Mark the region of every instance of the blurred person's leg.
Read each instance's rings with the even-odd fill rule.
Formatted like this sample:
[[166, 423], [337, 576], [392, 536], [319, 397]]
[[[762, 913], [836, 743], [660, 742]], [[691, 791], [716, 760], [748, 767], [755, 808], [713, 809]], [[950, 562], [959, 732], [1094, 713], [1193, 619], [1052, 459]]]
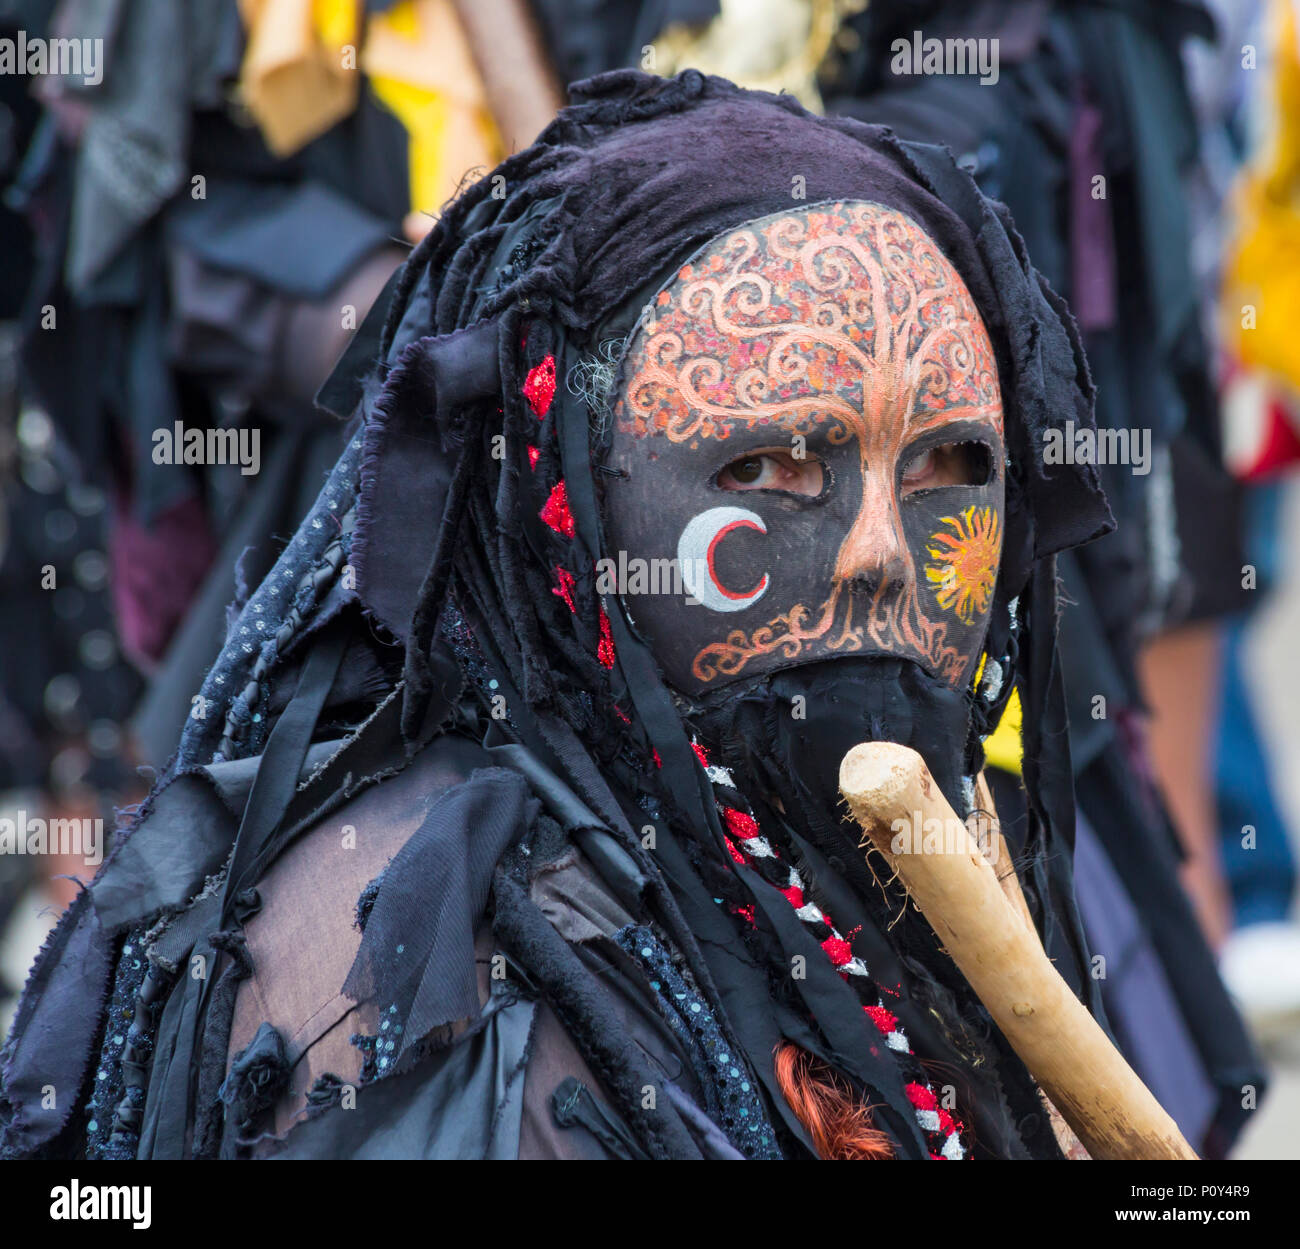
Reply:
[[1149, 742], [1153, 768], [1186, 857], [1178, 872], [1209, 944], [1217, 955], [1233, 926], [1232, 902], [1223, 867], [1215, 790], [1215, 756], [1220, 712], [1224, 636], [1228, 624], [1257, 603], [1259, 596], [1243, 575], [1246, 547], [1243, 487], [1227, 472], [1212, 432], [1203, 429], [1208, 412], [1200, 411], [1199, 433], [1190, 427], [1174, 439], [1170, 447], [1175, 525], [1172, 542], [1179, 570], [1179, 580], [1171, 582], [1164, 608], [1165, 624], [1139, 652], [1138, 669], [1143, 697], [1151, 713]]
[[[1233, 903], [1235, 926], [1221, 953], [1220, 970], [1227, 985], [1256, 1027], [1265, 1032], [1293, 1025], [1300, 1016], [1300, 926], [1291, 919], [1297, 883], [1297, 863], [1286, 823], [1276, 800], [1269, 769], [1269, 754], [1261, 733], [1244, 662], [1249, 618], [1235, 620], [1226, 634], [1223, 661], [1223, 696], [1217, 734], [1216, 779], [1221, 851]], [[1249, 550], [1256, 565], [1261, 590], [1274, 582], [1278, 567], [1282, 491], [1275, 483], [1252, 488], [1247, 495]]]
[[1150, 747], [1157, 778], [1187, 856], [1180, 874], [1211, 948], [1219, 950], [1232, 927], [1232, 904], [1220, 857], [1212, 752], [1218, 700], [1222, 625], [1216, 620], [1203, 620], [1162, 633], [1145, 646], [1138, 660], [1143, 689], [1151, 711]]
[[[52, 843], [49, 852], [41, 858], [41, 866], [45, 893], [58, 915], [74, 900], [82, 887], [90, 882], [97, 868], [96, 864], [89, 863], [79, 848], [60, 850]], [[89, 827], [92, 822], [98, 819], [103, 830], [102, 804], [91, 790], [60, 795], [49, 795], [40, 813], [52, 830], [58, 823], [74, 822], [81, 827]], [[101, 830], [99, 846], [104, 849], [103, 834]]]
[[1223, 652], [1223, 698], [1217, 733], [1216, 769], [1217, 805], [1223, 859], [1237, 927], [1289, 920], [1296, 883], [1296, 863], [1284, 822], [1274, 797], [1264, 747], [1251, 703], [1243, 665], [1246, 625], [1238, 620], [1227, 629]]
[[1244, 625], [1239, 622], [1230, 629], [1225, 652], [1224, 704], [1218, 731], [1217, 790], [1223, 856], [1237, 923], [1221, 950], [1220, 971], [1227, 986], [1257, 1030], [1264, 1034], [1293, 1026], [1300, 1018], [1300, 925], [1289, 919], [1296, 885], [1296, 864], [1286, 827], [1272, 793], [1264, 748], [1255, 721], [1242, 664]]

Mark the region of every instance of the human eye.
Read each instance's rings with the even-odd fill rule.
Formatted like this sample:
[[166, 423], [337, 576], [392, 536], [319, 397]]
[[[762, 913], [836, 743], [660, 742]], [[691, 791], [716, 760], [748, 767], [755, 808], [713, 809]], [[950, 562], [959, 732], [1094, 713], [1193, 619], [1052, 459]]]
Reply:
[[777, 490], [811, 496], [820, 494], [823, 482], [823, 469], [820, 460], [810, 455], [797, 459], [787, 450], [757, 450], [740, 457], [726, 465], [717, 476], [717, 484], [724, 489], [736, 491], [761, 490]]
[[902, 477], [902, 494], [906, 495], [915, 491], [958, 485], [982, 485], [989, 481], [992, 454], [986, 444], [976, 441], [963, 441], [929, 447], [915, 453], [906, 461]]

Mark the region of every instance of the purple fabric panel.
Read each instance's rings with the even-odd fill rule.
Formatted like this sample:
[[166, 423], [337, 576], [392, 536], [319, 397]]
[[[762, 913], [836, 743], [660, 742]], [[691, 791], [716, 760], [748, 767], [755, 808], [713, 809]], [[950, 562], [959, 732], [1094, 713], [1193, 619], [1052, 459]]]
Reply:
[[5, 1125], [0, 1137], [0, 1149], [4, 1154], [34, 1150], [53, 1138], [63, 1127], [77, 1103], [110, 982], [110, 947], [85, 891], [73, 903], [43, 949], [31, 973], [5, 1054], [3, 1088]]
[[123, 647], [130, 658], [148, 670], [161, 659], [216, 554], [217, 546], [200, 499], [190, 496], [162, 511], [149, 527], [136, 520], [125, 499], [119, 500], [109, 545], [113, 602]]
[[1128, 895], [1086, 819], [1079, 812], [1076, 827], [1075, 882], [1083, 923], [1093, 954], [1104, 956], [1106, 975], [1102, 982], [1102, 997], [1116, 1039], [1124, 1055], [1195, 1149], [1206, 1137], [1217, 1103], [1217, 1095], [1205, 1072], [1157, 956]]
[[1091, 332], [1113, 328], [1117, 322], [1116, 264], [1109, 199], [1094, 195], [1093, 178], [1103, 173], [1101, 111], [1092, 105], [1079, 100], [1069, 141], [1069, 190], [1070, 200], [1069, 233], [1071, 272], [1070, 307], [1081, 330]]

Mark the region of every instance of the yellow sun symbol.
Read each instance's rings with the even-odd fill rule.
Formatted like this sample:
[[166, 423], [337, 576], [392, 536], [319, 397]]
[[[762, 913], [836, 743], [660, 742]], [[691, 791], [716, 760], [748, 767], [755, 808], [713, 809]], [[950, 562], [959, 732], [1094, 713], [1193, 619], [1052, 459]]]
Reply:
[[927, 549], [931, 558], [938, 562], [925, 566], [927, 580], [936, 587], [938, 605], [945, 610], [954, 610], [959, 619], [968, 624], [987, 610], [996, 579], [1000, 550], [999, 515], [991, 508], [971, 505], [958, 516], [942, 518], [941, 524], [953, 526], [956, 534], [943, 531], [933, 534]]

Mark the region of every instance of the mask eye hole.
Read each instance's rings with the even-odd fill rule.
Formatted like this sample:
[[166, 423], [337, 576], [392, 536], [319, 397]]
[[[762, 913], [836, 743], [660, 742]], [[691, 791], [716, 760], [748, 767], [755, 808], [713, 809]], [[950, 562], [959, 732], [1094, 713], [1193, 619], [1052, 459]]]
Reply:
[[992, 453], [987, 444], [980, 441], [966, 441], [931, 446], [914, 454], [906, 461], [901, 482], [901, 493], [904, 497], [917, 491], [953, 486], [978, 486], [988, 484], [992, 475]]
[[809, 455], [796, 459], [788, 449], [759, 449], [738, 458], [724, 467], [718, 475], [717, 483], [720, 488], [733, 491], [774, 490], [809, 496], [820, 495], [823, 485], [823, 465], [816, 457]]

